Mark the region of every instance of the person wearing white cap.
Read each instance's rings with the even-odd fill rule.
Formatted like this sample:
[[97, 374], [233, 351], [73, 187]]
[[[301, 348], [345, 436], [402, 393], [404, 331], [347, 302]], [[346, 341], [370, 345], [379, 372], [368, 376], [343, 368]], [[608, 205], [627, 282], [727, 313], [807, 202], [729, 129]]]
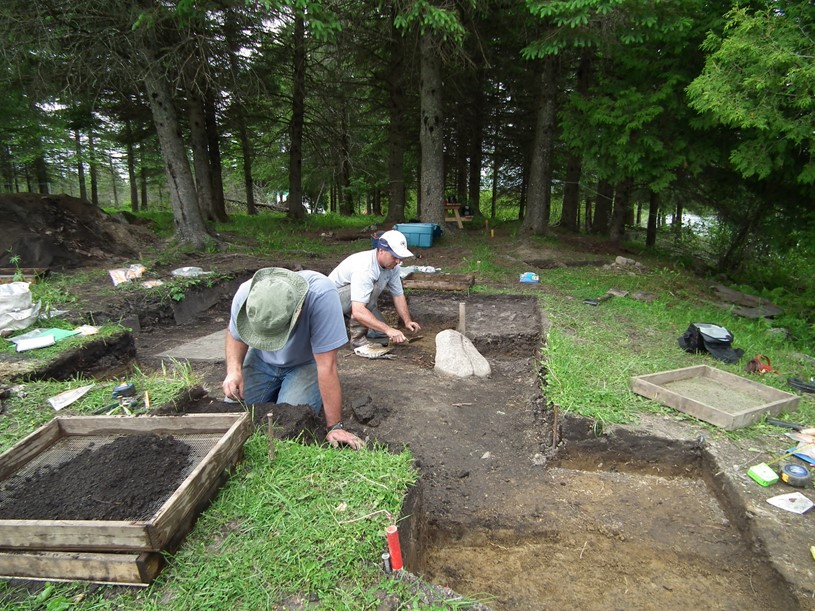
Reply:
[[333, 447], [343, 444], [359, 450], [365, 443], [344, 427], [341, 418], [342, 397], [337, 365], [337, 350], [348, 342], [338, 291], [324, 274], [312, 271], [295, 272], [281, 268], [263, 268], [239, 287], [233, 299], [225, 346], [227, 374], [222, 385], [225, 397], [250, 404], [271, 402], [310, 406], [315, 413], [324, 412], [327, 430], [326, 439]]
[[387, 324], [377, 308], [378, 298], [387, 287], [392, 297], [394, 305], [407, 330], [414, 332], [421, 330], [420, 325], [411, 318], [400, 276], [400, 266], [403, 259], [414, 256], [408, 248], [405, 235], [395, 229], [383, 233], [378, 239], [374, 249], [352, 254], [342, 261], [329, 275], [339, 292], [344, 315], [348, 318], [352, 346], [356, 348], [367, 343], [367, 336], [379, 333], [388, 338], [389, 342], [402, 343], [407, 339], [403, 332]]

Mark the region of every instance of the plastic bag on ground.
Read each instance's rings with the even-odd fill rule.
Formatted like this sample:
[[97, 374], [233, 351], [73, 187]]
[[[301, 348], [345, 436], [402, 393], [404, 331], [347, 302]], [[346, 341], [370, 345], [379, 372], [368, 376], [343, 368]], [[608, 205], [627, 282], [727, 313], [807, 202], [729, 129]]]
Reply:
[[26, 329], [37, 320], [40, 312], [41, 302], [32, 303], [32, 297], [28, 282], [13, 282], [0, 285], [0, 331], [10, 331]]

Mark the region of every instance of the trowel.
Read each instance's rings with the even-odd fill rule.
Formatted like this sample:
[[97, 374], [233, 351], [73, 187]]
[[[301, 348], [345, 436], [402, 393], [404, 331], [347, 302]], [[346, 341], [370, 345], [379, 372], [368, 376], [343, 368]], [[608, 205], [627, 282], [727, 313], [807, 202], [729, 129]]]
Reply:
[[624, 297], [628, 295], [628, 291], [623, 290], [614, 288], [611, 288], [603, 295], [595, 299], [589, 299], [583, 300], [583, 303], [589, 305], [593, 306], [597, 306], [601, 303], [610, 299], [613, 297]]

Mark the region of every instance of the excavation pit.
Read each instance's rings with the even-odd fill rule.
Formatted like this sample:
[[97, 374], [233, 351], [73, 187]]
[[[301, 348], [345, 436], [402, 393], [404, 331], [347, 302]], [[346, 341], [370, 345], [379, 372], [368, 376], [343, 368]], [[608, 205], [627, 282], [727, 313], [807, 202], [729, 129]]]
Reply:
[[[762, 556], [753, 550], [741, 530], [743, 518], [732, 511], [728, 502], [720, 503], [710, 483], [712, 463], [691, 446], [675, 460], [664, 461], [664, 456], [641, 454], [626, 460], [621, 453], [611, 457], [598, 453], [556, 459], [541, 470], [540, 476], [527, 481], [523, 500], [507, 495], [499, 503], [517, 516], [514, 522], [489, 520], [467, 524], [441, 522], [420, 510], [414, 513], [424, 519], [406, 568], [430, 583], [442, 586], [497, 610], [545, 609], [692, 608], [696, 606], [735, 609], [799, 608], [785, 583]], [[528, 514], [511, 511], [522, 502], [530, 505], [535, 509]]]

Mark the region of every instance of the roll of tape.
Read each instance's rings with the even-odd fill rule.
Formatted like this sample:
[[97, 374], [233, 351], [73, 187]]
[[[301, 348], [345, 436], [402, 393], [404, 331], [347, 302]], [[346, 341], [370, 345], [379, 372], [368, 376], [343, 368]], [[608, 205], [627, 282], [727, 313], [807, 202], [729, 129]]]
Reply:
[[781, 470], [781, 479], [790, 486], [804, 488], [811, 482], [811, 476], [809, 470], [805, 467], [795, 464], [784, 464]]

